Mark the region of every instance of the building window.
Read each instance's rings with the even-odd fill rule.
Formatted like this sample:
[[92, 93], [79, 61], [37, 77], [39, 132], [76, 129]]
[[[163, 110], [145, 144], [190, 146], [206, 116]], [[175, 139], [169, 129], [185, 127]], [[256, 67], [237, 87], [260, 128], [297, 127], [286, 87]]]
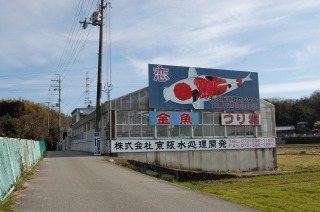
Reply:
[[245, 129], [245, 136], [248, 136], [253, 137], [255, 134], [255, 127], [253, 126], [246, 126]]
[[237, 126], [235, 127], [236, 129], [236, 136], [239, 137], [244, 137], [245, 135], [245, 126]]
[[149, 126], [149, 111], [116, 111], [116, 117], [117, 122], [116, 127], [117, 132], [116, 133], [116, 137], [121, 138], [121, 137], [126, 138], [136, 138], [149, 137], [153, 137], [153, 132], [154, 132], [151, 126]]
[[230, 137], [235, 137], [236, 135], [235, 126], [227, 126], [227, 136]]
[[215, 137], [224, 137], [225, 135], [225, 126], [215, 125], [214, 128], [215, 133]]
[[217, 137], [225, 137], [225, 126], [223, 126], [221, 125], [220, 114], [222, 113], [214, 113], [214, 136]]
[[212, 137], [214, 136], [213, 121], [213, 113], [211, 112], [205, 112], [201, 113], [202, 115], [203, 134], [203, 137]]
[[156, 125], [157, 131], [157, 137], [159, 138], [164, 137], [168, 138], [166, 137], [169, 137], [170, 133], [170, 128], [169, 130], [168, 126], [166, 126], [158, 125], [157, 127]]
[[179, 137], [184, 138], [190, 138], [191, 136], [191, 126], [187, 126], [188, 125], [184, 126], [179, 126], [180, 130], [180, 134]]
[[220, 113], [206, 112], [199, 112], [199, 124], [198, 126], [194, 126], [194, 137], [224, 137], [225, 133], [224, 134], [225, 128], [225, 127], [220, 125]]

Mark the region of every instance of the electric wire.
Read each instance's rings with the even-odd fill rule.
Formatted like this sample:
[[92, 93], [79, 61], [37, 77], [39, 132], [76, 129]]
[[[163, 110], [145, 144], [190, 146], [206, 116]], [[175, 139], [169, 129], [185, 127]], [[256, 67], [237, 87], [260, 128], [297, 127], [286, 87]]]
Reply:
[[[80, 26], [79, 28], [78, 20], [83, 16], [89, 13], [92, 7], [93, 3], [92, 1], [91, 6], [88, 11], [88, 8], [89, 4], [86, 5], [84, 12], [83, 10], [83, 15], [80, 15], [80, 11], [84, 9], [83, 8], [84, 1], [81, 2], [80, 1], [75, 15], [72, 23], [67, 41], [56, 70], [55, 75], [57, 74], [61, 74], [61, 70], [63, 70], [67, 63], [67, 62], [71, 60], [69, 58], [73, 55], [69, 53], [74, 51], [74, 47], [78, 45], [75, 44], [78, 43], [82, 40], [81, 38], [81, 34], [83, 31]], [[77, 25], [78, 27], [78, 28], [76, 32], [75, 31]]]
[[111, 37], [111, 8], [112, 8], [110, 4], [108, 12], [108, 18], [109, 22], [108, 20], [109, 30], [109, 68], [110, 80], [109, 78], [110, 82], [110, 86], [111, 86], [112, 78], [111, 80], [112, 76], [112, 74], [111, 70], [112, 72], [111, 66], [112, 68], [111, 64], [112, 60], [111, 59], [112, 51], [111, 53], [112, 49], [111, 46], [112, 42]]
[[[64, 48], [56, 69], [53, 80], [51, 82], [50, 88], [53, 87], [56, 86], [53, 84], [57, 83], [56, 79], [59, 77], [62, 81], [66, 78], [68, 72], [70, 72], [75, 64], [82, 53], [89, 35], [92, 27], [90, 27], [86, 34], [78, 24], [78, 20], [82, 20], [89, 15], [92, 11], [93, 6], [95, 1], [87, 1], [83, 0], [79, 2], [72, 24], [69, 33], [69, 35]], [[76, 28], [77, 24], [80, 27]], [[49, 88], [49, 95], [51, 90]], [[97, 1], [97, 7], [99, 5]]]
[[109, 2], [106, 5], [107, 8], [106, 13], [107, 13], [106, 16], [107, 21], [106, 26], [106, 63], [106, 85], [108, 90], [111, 89], [112, 83], [111, 85], [112, 80], [111, 79], [112, 75], [111, 70], [111, 23], [110, 19], [111, 15], [111, 8], [112, 8]]
[[[59, 70], [63, 63], [65, 56], [66, 55], [69, 48], [71, 38], [72, 38], [74, 33], [76, 24], [75, 24], [79, 13], [80, 13], [81, 9], [80, 11], [80, 4], [81, 2], [80, 2], [79, 2], [76, 12], [76, 13], [73, 20], [69, 33], [69, 35], [65, 46], [63, 50], [59, 61], [56, 69], [55, 74], [58, 74]], [[83, 2], [82, 0], [82, 4]]]
[[[71, 61], [76, 59], [74, 56], [79, 49], [80, 48], [79, 46], [81, 42], [84, 38], [85, 36], [87, 39], [88, 35], [86, 37], [83, 29], [82, 31], [80, 24], [79, 26], [78, 22], [77, 24], [74, 24], [74, 26], [78, 26], [78, 30], [73, 40], [72, 38], [72, 42], [70, 46], [70, 50], [68, 51], [69, 55], [66, 56], [62, 67], [61, 68], [60, 73], [61, 77], [64, 73], [64, 72], [68, 70], [68, 65], [73, 62]], [[90, 8], [88, 10], [89, 5], [89, 1], [85, 9], [85, 11], [91, 12], [91, 9], [93, 5], [94, 1], [92, 1], [91, 4]], [[89, 32], [91, 31], [91, 27], [93, 26], [90, 26]], [[80, 18], [82, 17], [77, 17]]]
[[[69, 108], [72, 110], [73, 110], [77, 104], [78, 104], [85, 94], [85, 92], [82, 92], [81, 96], [77, 99], [77, 101], [72, 105], [73, 106]], [[94, 77], [92, 79], [91, 77], [91, 82], [89, 84], [91, 85], [93, 81], [97, 76], [97, 72], [96, 72]]]
[[[78, 103], [85, 93], [84, 91], [76, 102], [75, 105], [78, 104]], [[99, 5], [99, 2], [97, 2], [96, 7], [98, 11], [100, 7]], [[97, 72], [95, 76], [91, 81], [91, 83], [88, 84], [91, 84], [93, 80], [96, 76], [97, 74]], [[88, 32], [88, 34], [85, 40], [87, 40], [87, 38], [89, 34]]]
[[[54, 76], [60, 75], [59, 74], [59, 70], [62, 65], [63, 63], [64, 65], [65, 58], [69, 48], [71, 41], [71, 39], [73, 36], [75, 28], [76, 25], [75, 25], [78, 15], [80, 12], [80, 5], [82, 2], [82, 5], [84, 1], [80, 2], [79, 0], [78, 6], [70, 29], [68, 38], [63, 50], [59, 61], [55, 73], [54, 71]], [[53, 85], [54, 86], [52, 82], [56, 82], [54, 81], [57, 80], [55, 76], [51, 81], [51, 83], [49, 89], [49, 96], [50, 94], [50, 89]]]

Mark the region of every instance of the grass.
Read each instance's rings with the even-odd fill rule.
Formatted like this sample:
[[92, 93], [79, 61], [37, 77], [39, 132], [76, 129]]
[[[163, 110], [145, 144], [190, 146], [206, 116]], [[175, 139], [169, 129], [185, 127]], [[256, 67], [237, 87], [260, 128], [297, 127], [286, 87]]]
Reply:
[[320, 154], [320, 144], [280, 144], [282, 145], [277, 145], [277, 152], [279, 155], [286, 154]]
[[[23, 174], [16, 182], [14, 192], [17, 191], [23, 190], [27, 187], [25, 187], [25, 182], [31, 179], [33, 179], [32, 178], [36, 171], [40, 161], [47, 155], [45, 154], [39, 161], [35, 166], [28, 171]], [[15, 196], [12, 192], [2, 203], [0, 200], [0, 212], [9, 212], [13, 211], [13, 207], [16, 201]]]
[[12, 206], [13, 208], [14, 201], [14, 197], [12, 194], [10, 195], [2, 202], [0, 200], [0, 210], [1, 212], [4, 211], [13, 211]]
[[279, 169], [284, 170], [296, 171], [295, 173], [289, 174], [266, 176], [251, 177], [216, 180], [206, 181], [180, 182], [176, 183], [188, 188], [217, 196], [223, 199], [263, 211], [288, 211], [292, 212], [305, 211], [319, 211], [320, 205], [320, 154], [309, 154], [309, 152], [301, 154], [301, 148], [306, 148], [298, 146], [296, 155], [292, 155], [292, 146], [289, 155], [278, 155], [277, 159]]
[[298, 155], [278, 155], [277, 157], [278, 165], [279, 169], [284, 170], [303, 171], [320, 171], [320, 154], [316, 155], [310, 155], [300, 154]]
[[240, 204], [263, 211], [317, 211], [320, 207], [320, 172], [316, 172], [314, 173], [305, 173], [281, 175], [244, 178], [239, 178], [211, 181], [188, 182], [178, 183], [191, 189], [214, 195], [226, 200]]

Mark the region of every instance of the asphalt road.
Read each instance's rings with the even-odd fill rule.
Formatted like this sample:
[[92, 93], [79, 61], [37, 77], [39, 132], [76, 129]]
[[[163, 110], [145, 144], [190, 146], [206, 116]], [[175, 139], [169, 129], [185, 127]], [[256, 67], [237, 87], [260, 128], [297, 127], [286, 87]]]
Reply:
[[95, 157], [87, 153], [72, 151], [66, 151], [62, 152], [49, 152], [47, 157], [41, 162], [37, 172], [32, 180], [27, 183], [28, 189], [18, 192], [18, 199], [14, 211], [33, 212], [58, 211], [79, 212], [84, 211], [88, 212], [95, 211], [134, 211], [138, 212], [149, 211], [157, 212], [162, 211], [186, 212], [190, 211], [194, 212], [209, 211], [256, 211], [251, 209], [222, 200], [212, 196], [189, 190], [171, 183], [154, 178], [111, 163], [100, 157]]

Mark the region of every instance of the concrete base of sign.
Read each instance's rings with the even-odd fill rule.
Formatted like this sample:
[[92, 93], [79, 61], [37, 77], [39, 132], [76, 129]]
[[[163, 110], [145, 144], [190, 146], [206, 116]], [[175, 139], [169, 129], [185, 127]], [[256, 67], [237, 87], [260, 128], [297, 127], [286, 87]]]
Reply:
[[167, 152], [158, 152], [136, 153], [118, 153], [119, 157], [126, 159], [159, 166], [176, 169], [211, 172], [238, 172], [260, 170], [271, 170], [276, 168], [276, 152], [275, 148], [265, 148], [263, 149], [252, 149], [230, 150], [202, 151]]
[[259, 171], [241, 172], [210, 172], [198, 171], [179, 169], [168, 168], [132, 160], [123, 159], [123, 158], [116, 157], [108, 160], [109, 162], [128, 167], [132, 169], [143, 173], [151, 176], [167, 180], [187, 181], [194, 180], [212, 180], [228, 178], [245, 177], [251, 176], [272, 175], [293, 173], [289, 171], [282, 171], [274, 169], [270, 170]]

